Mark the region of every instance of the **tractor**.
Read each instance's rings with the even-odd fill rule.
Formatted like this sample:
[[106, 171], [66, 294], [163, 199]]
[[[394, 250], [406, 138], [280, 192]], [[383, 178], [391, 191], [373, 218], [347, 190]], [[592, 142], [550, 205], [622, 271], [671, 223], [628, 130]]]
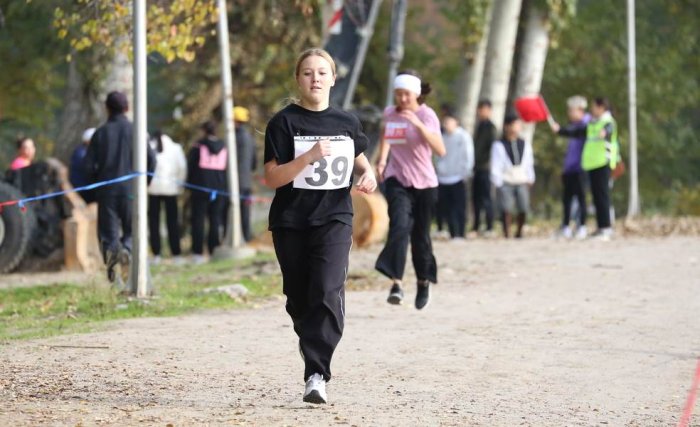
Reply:
[[91, 271], [99, 266], [101, 259], [96, 234], [96, 209], [94, 205], [88, 206], [79, 195], [73, 192], [67, 177], [67, 168], [57, 159], [50, 158], [21, 169], [7, 172], [4, 179], [0, 181], [0, 202], [13, 201], [63, 191], [67, 193], [53, 197], [22, 204], [3, 205], [0, 214], [0, 274], [8, 273], [18, 270], [47, 270], [65, 267], [71, 270]]

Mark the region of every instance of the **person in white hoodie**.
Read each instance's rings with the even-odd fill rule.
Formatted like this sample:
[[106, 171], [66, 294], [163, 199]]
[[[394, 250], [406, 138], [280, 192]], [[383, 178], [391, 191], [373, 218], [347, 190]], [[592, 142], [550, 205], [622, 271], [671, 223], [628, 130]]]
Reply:
[[520, 239], [523, 235], [523, 229], [529, 209], [529, 189], [535, 181], [534, 160], [532, 145], [519, 137], [521, 130], [521, 122], [517, 115], [509, 114], [505, 118], [504, 125], [503, 138], [492, 146], [491, 153], [490, 176], [496, 191], [498, 205], [502, 216], [504, 236], [509, 237], [513, 215], [516, 215], [517, 227], [515, 237]]
[[160, 262], [161, 256], [160, 213], [161, 204], [165, 205], [168, 238], [170, 250], [173, 257], [179, 257], [181, 253], [178, 207], [177, 197], [182, 193], [182, 184], [185, 180], [187, 175], [187, 162], [181, 145], [175, 142], [167, 135], [157, 130], [149, 141], [150, 146], [156, 153], [156, 162], [155, 175], [148, 188], [149, 199], [148, 204], [148, 218], [150, 242], [151, 249], [154, 256], [154, 263]]
[[438, 210], [439, 218], [446, 220], [448, 230], [451, 238], [465, 238], [467, 196], [466, 183], [472, 174], [474, 165], [474, 144], [472, 138], [467, 131], [462, 128], [452, 113], [447, 112], [444, 116], [442, 122], [443, 131], [442, 135], [447, 154], [442, 157], [438, 157], [436, 161], [436, 169], [438, 180]]

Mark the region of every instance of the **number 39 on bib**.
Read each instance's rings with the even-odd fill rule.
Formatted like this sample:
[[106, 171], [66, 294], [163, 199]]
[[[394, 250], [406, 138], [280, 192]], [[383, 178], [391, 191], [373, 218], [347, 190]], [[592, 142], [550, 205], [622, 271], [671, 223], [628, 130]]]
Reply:
[[294, 136], [295, 158], [299, 157], [310, 150], [320, 139], [330, 139], [332, 154], [306, 166], [293, 182], [293, 188], [312, 190], [333, 190], [348, 187], [353, 168], [355, 153], [353, 139], [346, 136], [321, 137], [317, 136]]

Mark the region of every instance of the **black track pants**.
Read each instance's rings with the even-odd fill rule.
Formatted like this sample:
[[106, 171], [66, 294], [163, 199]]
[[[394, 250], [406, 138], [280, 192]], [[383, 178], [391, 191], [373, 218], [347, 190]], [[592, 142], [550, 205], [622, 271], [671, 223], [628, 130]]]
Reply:
[[493, 230], [494, 211], [491, 196], [491, 189], [490, 172], [488, 171], [476, 170], [474, 176], [472, 184], [473, 218], [473, 231], [479, 231], [480, 227], [481, 211], [483, 210], [485, 214], [487, 230]]
[[108, 251], [117, 252], [123, 247], [131, 252], [132, 234], [132, 197], [125, 195], [100, 195], [98, 199], [98, 236], [104, 260], [106, 261]]
[[465, 236], [466, 220], [466, 198], [467, 196], [465, 182], [460, 180], [458, 183], [446, 185], [442, 184], [438, 186], [438, 212], [446, 222], [450, 235], [452, 238]]
[[154, 255], [159, 256], [161, 252], [160, 217], [161, 207], [161, 203], [165, 205], [167, 229], [168, 231], [168, 238], [171, 255], [176, 256], [181, 255], [179, 222], [177, 200], [177, 196], [171, 196], [149, 195], [148, 200], [148, 218], [150, 242], [151, 249]]
[[352, 241], [352, 226], [334, 221], [324, 225], [303, 230], [285, 229], [277, 229], [272, 232], [275, 250], [282, 273], [283, 281], [283, 291], [287, 298], [286, 309], [293, 322], [305, 361], [304, 380], [315, 373], [319, 373], [328, 381], [331, 377], [331, 358], [342, 336], [344, 325], [345, 284]]
[[225, 198], [221, 196], [216, 197], [214, 200], [210, 200], [209, 194], [193, 190], [191, 198], [191, 216], [192, 252], [197, 255], [203, 255], [205, 219], [208, 219], [208, 234], [207, 244], [210, 256], [214, 250], [221, 242], [223, 212], [225, 205]]
[[610, 174], [610, 169], [607, 165], [600, 168], [589, 171], [589, 176], [591, 191], [596, 212], [597, 228], [602, 229], [611, 227], [610, 208], [610, 190], [609, 186]]
[[428, 280], [433, 283], [437, 283], [437, 264], [433, 253], [430, 232], [431, 222], [437, 200], [437, 188], [418, 189], [403, 187], [395, 178], [391, 178], [386, 181], [386, 196], [388, 204], [390, 223], [388, 236], [385, 245], [376, 262], [375, 267], [378, 271], [392, 279], [402, 279], [404, 274], [409, 242], [410, 240], [412, 258], [417, 280]]
[[562, 174], [563, 192], [563, 217], [562, 226], [564, 227], [569, 225], [570, 220], [572, 203], [575, 198], [578, 202], [579, 207], [578, 212], [577, 225], [581, 226], [585, 225], [587, 217], [587, 209], [585, 191], [585, 173], [581, 172], [575, 172], [571, 173]]

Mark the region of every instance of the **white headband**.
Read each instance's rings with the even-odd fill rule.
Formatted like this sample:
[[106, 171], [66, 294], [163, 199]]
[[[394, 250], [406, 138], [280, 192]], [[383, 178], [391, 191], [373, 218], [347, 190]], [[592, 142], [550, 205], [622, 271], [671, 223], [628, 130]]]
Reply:
[[395, 77], [394, 84], [394, 89], [404, 89], [412, 92], [419, 96], [421, 95], [421, 80], [417, 77], [412, 75], [406, 74], [402, 74]]

